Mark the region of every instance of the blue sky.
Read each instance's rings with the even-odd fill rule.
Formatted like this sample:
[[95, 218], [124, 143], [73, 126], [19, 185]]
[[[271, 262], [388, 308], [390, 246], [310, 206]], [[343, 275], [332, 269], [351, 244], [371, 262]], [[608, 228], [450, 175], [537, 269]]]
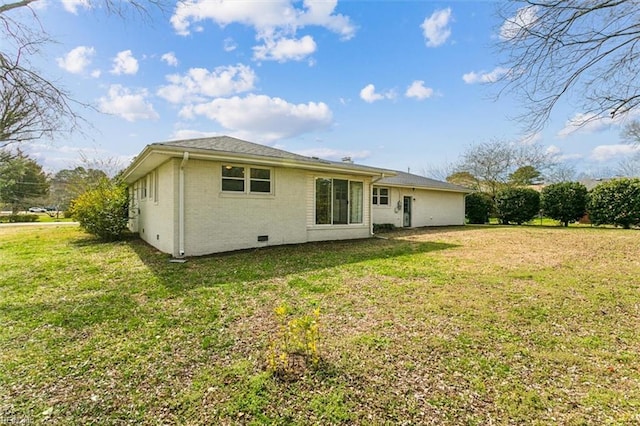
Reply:
[[497, 18], [495, 2], [379, 1], [191, 0], [161, 13], [153, 10], [151, 19], [121, 19], [90, 8], [88, 0], [40, 0], [33, 6], [54, 43], [35, 62], [44, 74], [60, 82], [77, 100], [94, 105], [96, 109], [80, 111], [92, 126], [85, 133], [32, 145], [26, 150], [50, 171], [77, 166], [82, 154], [90, 158], [118, 159], [124, 167], [146, 144], [175, 139], [225, 134], [303, 154], [336, 160], [349, 155], [358, 163], [420, 173], [455, 161], [470, 145], [497, 139], [517, 143], [538, 142], [557, 158], [585, 172], [597, 174], [635, 153], [633, 148], [619, 141], [620, 122], [601, 122], [576, 130], [567, 125], [582, 112], [572, 108], [569, 101], [558, 106], [544, 131], [531, 135], [523, 134], [521, 125], [510, 118], [523, 111], [513, 97], [495, 98], [496, 88], [487, 83], [504, 72], [496, 46], [504, 23]]

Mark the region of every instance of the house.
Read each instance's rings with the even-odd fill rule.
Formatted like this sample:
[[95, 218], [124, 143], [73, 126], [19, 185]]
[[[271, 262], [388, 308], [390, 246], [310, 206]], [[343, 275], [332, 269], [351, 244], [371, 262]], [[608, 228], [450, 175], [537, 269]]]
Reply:
[[[387, 190], [389, 203], [397, 197], [417, 193], [415, 200], [410, 203], [412, 226], [422, 226], [421, 215], [434, 209], [423, 210], [423, 198], [435, 191], [442, 196], [443, 201], [435, 204], [450, 209], [444, 215], [433, 212], [431, 224], [447, 224], [444, 216], [451, 218], [451, 224], [460, 224], [464, 218], [464, 202], [460, 192], [441, 191], [421, 185], [405, 186], [384, 179], [393, 179], [398, 173], [391, 170], [354, 164], [349, 161], [337, 162], [304, 156], [226, 136], [148, 144], [122, 174], [130, 190], [130, 229], [159, 250], [177, 257], [194, 256], [263, 246], [370, 237], [373, 233], [373, 223], [377, 221], [377, 213], [385, 211], [382, 194]], [[457, 197], [450, 205], [447, 197]], [[453, 212], [454, 204], [460, 211]]]
[[396, 171], [394, 176], [386, 176], [374, 183], [372, 195], [372, 215], [375, 224], [391, 224], [397, 227], [415, 227], [461, 225], [465, 225], [465, 196], [472, 191], [464, 187], [404, 172]]

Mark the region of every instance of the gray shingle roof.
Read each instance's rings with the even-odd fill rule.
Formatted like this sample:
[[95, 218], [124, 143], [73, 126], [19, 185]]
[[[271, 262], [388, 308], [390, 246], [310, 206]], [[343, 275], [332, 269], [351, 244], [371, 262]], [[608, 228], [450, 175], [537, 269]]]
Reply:
[[200, 150], [223, 154], [252, 156], [277, 160], [290, 160], [302, 164], [306, 164], [310, 167], [330, 167], [340, 169], [347, 171], [358, 171], [375, 175], [383, 173], [390, 174], [391, 170], [345, 162], [331, 161], [313, 157], [309, 157], [251, 142], [227, 136], [216, 136], [211, 137], [155, 143], [148, 145], [148, 148], [156, 148], [169, 147], [174, 150], [178, 149], [183, 150]]
[[246, 141], [228, 136], [217, 136], [204, 138], [155, 143], [151, 146], [166, 146], [224, 152], [226, 153], [243, 154], [302, 161], [307, 160], [311, 158], [300, 155], [278, 149], [263, 145]]
[[458, 192], [474, 192], [467, 188], [446, 182], [436, 180], [417, 175], [399, 171], [396, 171], [397, 175], [390, 177], [386, 177], [376, 182], [378, 186], [382, 185], [399, 186], [422, 188]]

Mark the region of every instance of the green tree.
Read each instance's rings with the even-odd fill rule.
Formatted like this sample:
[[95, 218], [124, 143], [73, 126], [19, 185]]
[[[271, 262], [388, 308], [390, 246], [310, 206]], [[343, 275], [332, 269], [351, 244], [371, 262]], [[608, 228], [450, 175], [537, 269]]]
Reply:
[[104, 178], [100, 182], [96, 188], [88, 190], [72, 201], [70, 210], [73, 216], [87, 232], [107, 241], [113, 241], [121, 238], [127, 226], [128, 220], [128, 191], [125, 184]]
[[57, 172], [51, 180], [50, 198], [53, 204], [57, 206], [61, 210], [68, 210], [71, 201], [86, 191], [97, 187], [103, 179], [107, 178], [107, 174], [101, 170], [79, 166], [73, 169], [64, 169]]
[[588, 201], [588, 192], [586, 187], [582, 184], [578, 182], [564, 182], [550, 185], [542, 189], [541, 198], [541, 207], [544, 213], [548, 217], [561, 221], [566, 228], [570, 222], [576, 222], [585, 215]]
[[470, 189], [479, 190], [479, 183], [477, 178], [470, 173], [465, 171], [459, 171], [451, 174], [447, 176], [445, 180], [450, 183], [468, 188]]
[[493, 201], [490, 195], [482, 192], [475, 192], [466, 196], [465, 201], [465, 214], [470, 224], [483, 224], [489, 222], [489, 216], [493, 209]]
[[0, 201], [11, 206], [11, 208], [14, 214], [21, 210], [24, 210], [27, 202], [38, 200], [47, 195], [49, 188], [49, 183], [46, 175], [41, 166], [34, 160], [30, 158], [18, 150], [15, 155], [7, 151], [0, 151]]
[[535, 185], [540, 183], [541, 174], [535, 167], [528, 165], [520, 167], [510, 174], [508, 179], [508, 183], [515, 186], [524, 186]]
[[531, 220], [539, 213], [540, 205], [540, 194], [535, 190], [528, 188], [519, 188], [507, 188], [500, 191], [496, 197], [496, 209], [499, 218], [503, 224], [516, 223], [519, 225], [523, 223]]
[[591, 190], [589, 194], [588, 210], [590, 219], [594, 225], [610, 224], [622, 227], [626, 229], [631, 227], [640, 225], [640, 179], [635, 179], [623, 178], [621, 179], [614, 179], [600, 184]]

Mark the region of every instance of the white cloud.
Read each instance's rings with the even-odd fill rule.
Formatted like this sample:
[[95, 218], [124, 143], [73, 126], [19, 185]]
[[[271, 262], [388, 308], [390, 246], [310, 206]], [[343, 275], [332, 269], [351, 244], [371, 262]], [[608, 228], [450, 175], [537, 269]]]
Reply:
[[276, 40], [269, 38], [264, 39], [265, 44], [261, 46], [256, 46], [253, 48], [254, 52], [254, 59], [261, 60], [274, 60], [280, 62], [284, 62], [288, 60], [301, 60], [316, 51], [316, 44], [313, 38], [307, 35], [300, 39], [290, 38], [281, 38]]
[[527, 135], [526, 135], [518, 142], [522, 145], [533, 145], [542, 140], [542, 134], [541, 132], [538, 132]]
[[167, 52], [161, 56], [161, 60], [165, 62], [170, 66], [174, 67], [178, 66], [178, 61], [174, 53], [175, 52]]
[[62, 0], [62, 4], [65, 10], [71, 13], [76, 14], [78, 13], [78, 9], [81, 8], [86, 9], [90, 9], [91, 5], [89, 0]]
[[96, 69], [92, 71], [90, 75], [94, 78], [99, 78], [101, 75], [101, 70], [97, 69]]
[[136, 74], [139, 68], [138, 62], [136, 58], [132, 54], [132, 50], [126, 50], [118, 53], [113, 60], [113, 67], [111, 73], [118, 75], [124, 74], [128, 74], [132, 75]]
[[441, 10], [437, 10], [430, 16], [426, 18], [421, 26], [428, 47], [437, 47], [445, 43], [451, 34], [451, 29], [449, 25], [452, 21], [452, 12], [450, 8]]
[[73, 74], [82, 74], [91, 63], [91, 59], [95, 54], [95, 49], [92, 47], [82, 46], [78, 46], [67, 53], [64, 57], [55, 59], [59, 67]]
[[240, 64], [233, 66], [225, 66], [217, 67], [212, 71], [202, 68], [193, 68], [188, 70], [186, 74], [182, 75], [174, 74], [165, 77], [170, 84], [159, 88], [157, 95], [173, 103], [200, 102], [204, 101], [203, 96], [212, 97], [226, 96], [248, 91], [254, 88], [254, 84], [256, 80], [256, 76], [254, 72], [250, 67]]
[[309, 157], [315, 157], [324, 159], [331, 160], [339, 161], [346, 157], [350, 157], [353, 161], [366, 159], [371, 156], [371, 152], [366, 150], [364, 151], [347, 151], [339, 150], [328, 148], [312, 148], [308, 149], [295, 151], [297, 154]]
[[597, 116], [596, 114], [590, 113], [576, 113], [573, 117], [568, 120], [565, 125], [557, 134], [557, 137], [564, 138], [576, 132], [587, 133], [594, 133], [606, 130], [613, 124], [618, 124], [619, 120], [608, 117]]
[[187, 119], [202, 116], [215, 121], [227, 129], [259, 140], [270, 141], [295, 136], [312, 131], [326, 129], [332, 124], [332, 113], [328, 106], [323, 103], [310, 102], [305, 104], [292, 104], [280, 98], [272, 98], [267, 96], [251, 94], [245, 97], [219, 98], [207, 103], [184, 106], [179, 115]]
[[616, 157], [622, 157], [633, 156], [640, 152], [640, 147], [626, 144], [615, 144], [611, 145], [601, 145], [594, 148], [591, 153], [590, 158], [596, 161], [603, 162], [610, 160]]
[[505, 20], [500, 29], [500, 38], [504, 40], [513, 40], [521, 35], [521, 31], [530, 29], [536, 22], [538, 18], [537, 14], [538, 10], [538, 6], [527, 6], [517, 10], [516, 14], [512, 17]]
[[384, 93], [376, 93], [374, 84], [369, 84], [363, 88], [360, 92], [360, 98], [366, 102], [371, 103], [381, 100], [386, 99], [392, 99], [396, 96], [394, 91], [390, 90]]
[[139, 90], [135, 93], [120, 85], [111, 85], [109, 89], [107, 97], [101, 97], [98, 101], [98, 107], [101, 112], [118, 116], [123, 118], [128, 121], [133, 122], [140, 120], [151, 119], [158, 119], [159, 116], [154, 109], [151, 103], [147, 102], [148, 93], [146, 89]]
[[111, 170], [114, 174], [132, 161], [133, 156], [121, 154], [95, 146], [91, 147], [84, 147], [46, 143], [34, 143], [24, 144], [25, 152], [32, 158], [36, 159], [38, 163], [42, 165], [45, 171], [49, 173], [55, 173], [60, 170], [65, 169], [73, 169], [80, 166], [87, 167], [88, 164], [81, 159], [90, 159], [92, 164], [97, 164], [115, 166], [104, 171], [111, 175]]
[[235, 50], [237, 47], [237, 45], [233, 38], [227, 37], [229, 38], [225, 38], [223, 44], [223, 48], [226, 52], [230, 52]]
[[300, 2], [296, 0], [278, 0], [250, 2], [236, 1], [215, 2], [208, 0], [187, 0], [178, 3], [170, 20], [176, 32], [181, 35], [189, 35], [192, 24], [207, 20], [211, 20], [222, 26], [238, 23], [252, 27], [257, 31], [259, 39], [265, 35], [277, 33], [284, 34], [294, 34], [300, 28], [307, 26], [319, 26], [341, 35], [345, 39], [349, 39], [355, 34], [355, 28], [349, 18], [341, 14], [335, 13], [338, 0], [319, 1], [305, 0], [300, 8], [295, 6]]
[[434, 92], [433, 88], [425, 87], [424, 85], [424, 81], [420, 80], [416, 80], [408, 87], [405, 93], [405, 96], [415, 98], [421, 100], [429, 98], [433, 96]]
[[463, 75], [462, 78], [466, 84], [486, 83], [493, 83], [499, 80], [500, 78], [509, 73], [509, 69], [502, 67], [497, 67], [489, 72], [479, 71], [481, 72], [470, 72]]
[[576, 153], [574, 154], [566, 154], [558, 147], [554, 145], [547, 146], [546, 152], [554, 161], [558, 162], [562, 162], [572, 160], [577, 160], [585, 157], [581, 154]]

